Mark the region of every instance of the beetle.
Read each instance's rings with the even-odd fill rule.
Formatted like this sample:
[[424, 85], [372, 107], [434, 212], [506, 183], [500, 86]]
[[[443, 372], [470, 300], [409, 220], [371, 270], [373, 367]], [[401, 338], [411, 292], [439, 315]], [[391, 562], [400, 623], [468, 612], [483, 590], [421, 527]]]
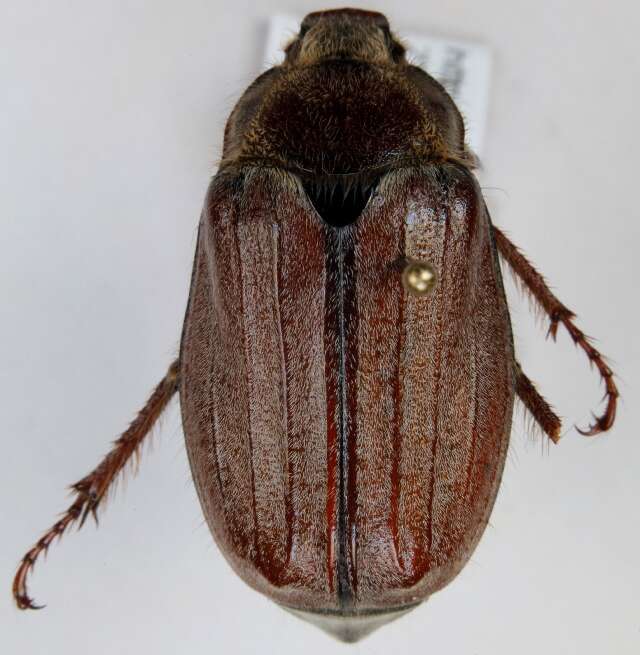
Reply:
[[179, 392], [188, 457], [203, 513], [222, 552], [242, 580], [292, 612], [349, 642], [409, 611], [452, 580], [466, 563], [483, 533], [497, 493], [509, 441], [514, 400], [518, 397], [550, 440], [558, 442], [562, 423], [517, 363], [502, 280], [500, 257], [548, 316], [553, 339], [561, 324], [600, 373], [606, 389], [606, 408], [582, 434], [596, 435], [614, 424], [618, 393], [611, 369], [520, 250], [492, 222], [473, 173], [475, 158], [465, 145], [462, 116], [442, 86], [421, 69], [406, 62], [404, 48], [382, 14], [352, 8], [310, 13], [285, 51], [285, 62], [260, 75], [245, 91], [226, 122], [221, 167], [210, 183], [201, 217], [180, 353], [141, 411], [97, 468], [73, 485], [74, 500], [64, 514], [23, 557], [13, 582], [13, 598], [21, 609], [37, 609], [25, 582], [38, 557], [73, 524], [92, 517], [175, 393]]

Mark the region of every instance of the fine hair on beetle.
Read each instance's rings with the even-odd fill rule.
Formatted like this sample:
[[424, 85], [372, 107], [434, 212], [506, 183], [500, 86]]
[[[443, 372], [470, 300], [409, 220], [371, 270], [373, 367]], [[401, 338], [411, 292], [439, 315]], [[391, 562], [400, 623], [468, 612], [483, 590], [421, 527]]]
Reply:
[[561, 419], [524, 373], [515, 351], [501, 267], [505, 263], [548, 321], [553, 340], [561, 326], [598, 372], [605, 387], [605, 407], [580, 434], [593, 436], [612, 428], [619, 396], [612, 370], [527, 258], [492, 221], [473, 172], [475, 158], [466, 145], [462, 116], [441, 84], [405, 59], [405, 50], [382, 14], [355, 8], [309, 13], [285, 51], [285, 61], [259, 76], [242, 95], [226, 123], [221, 165], [209, 185], [202, 210], [179, 355], [132, 423], [97, 467], [72, 486], [73, 503], [22, 558], [13, 582], [13, 598], [20, 609], [38, 608], [27, 588], [27, 576], [55, 539], [99, 510], [110, 488], [131, 461], [173, 396], [179, 394], [186, 449], [202, 510], [218, 548], [240, 578], [286, 610], [345, 641], [355, 641], [408, 612], [448, 584], [469, 560], [487, 525], [499, 487], [510, 438], [514, 402], [517, 398], [552, 443], [560, 441]]

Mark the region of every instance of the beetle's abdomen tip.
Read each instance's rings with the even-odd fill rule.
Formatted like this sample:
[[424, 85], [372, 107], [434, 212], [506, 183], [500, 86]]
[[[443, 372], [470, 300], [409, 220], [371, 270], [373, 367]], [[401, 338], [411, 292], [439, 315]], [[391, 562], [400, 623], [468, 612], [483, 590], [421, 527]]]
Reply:
[[345, 643], [355, 643], [366, 637], [379, 628], [405, 615], [417, 606], [417, 604], [396, 609], [379, 611], [366, 611], [349, 614], [345, 614], [329, 612], [316, 612], [299, 610], [283, 606], [281, 607], [299, 618], [316, 626], [328, 634]]

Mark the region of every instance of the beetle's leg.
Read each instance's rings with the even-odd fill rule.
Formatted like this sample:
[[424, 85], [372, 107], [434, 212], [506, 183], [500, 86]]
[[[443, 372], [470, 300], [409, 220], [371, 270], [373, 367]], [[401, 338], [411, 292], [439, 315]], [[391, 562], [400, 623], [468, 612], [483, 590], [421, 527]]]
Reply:
[[540, 427], [549, 437], [554, 443], [558, 443], [560, 437], [561, 425], [561, 421], [547, 402], [539, 393], [531, 381], [524, 373], [521, 368], [519, 363], [515, 362], [516, 393], [527, 409], [532, 415]]
[[178, 388], [179, 381], [178, 376], [179, 362], [175, 361], [170, 367], [165, 377], [157, 386], [147, 402], [126, 431], [115, 441], [113, 448], [93, 471], [70, 487], [75, 495], [74, 501], [62, 516], [23, 557], [13, 581], [13, 596], [19, 609], [38, 609], [42, 607], [35, 604], [28, 594], [26, 579], [40, 554], [47, 551], [54, 539], [61, 536], [71, 524], [79, 520], [79, 527], [83, 525], [90, 512], [97, 521], [96, 511], [111, 485], [142, 443]]
[[589, 339], [574, 323], [575, 314], [560, 302], [551, 291], [543, 278], [514, 244], [498, 229], [494, 225], [493, 233], [498, 252], [549, 317], [551, 322], [548, 332], [555, 340], [559, 323], [563, 324], [575, 343], [585, 352], [591, 363], [595, 364], [605, 385], [606, 408], [600, 416], [594, 415], [594, 423], [585, 430], [577, 429], [581, 434], [589, 436], [598, 434], [609, 429], [614, 423], [616, 412], [617, 400], [619, 393], [613, 378], [613, 373], [598, 350], [590, 343]]

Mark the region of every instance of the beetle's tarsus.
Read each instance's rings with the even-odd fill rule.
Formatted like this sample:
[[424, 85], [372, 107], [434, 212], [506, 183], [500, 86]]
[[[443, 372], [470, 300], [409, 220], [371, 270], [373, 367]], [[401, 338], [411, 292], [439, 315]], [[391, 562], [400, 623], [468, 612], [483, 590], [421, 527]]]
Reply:
[[122, 471], [132, 455], [138, 451], [145, 437], [149, 432], [178, 388], [179, 381], [178, 376], [179, 362], [175, 361], [171, 366], [166, 376], [156, 387], [146, 404], [128, 428], [116, 442], [113, 448], [94, 471], [71, 486], [72, 492], [76, 494], [74, 501], [64, 514], [40, 539], [22, 559], [13, 581], [13, 596], [18, 609], [42, 609], [45, 605], [36, 605], [29, 595], [26, 582], [28, 576], [40, 555], [47, 552], [54, 539], [63, 535], [69, 526], [78, 521], [78, 530], [83, 526], [90, 513], [98, 524], [97, 510], [109, 487]]
[[36, 605], [32, 598], [25, 595], [16, 598], [16, 602], [19, 608], [24, 610], [28, 609], [33, 610], [39, 610], [44, 609], [47, 605]]
[[593, 413], [594, 422], [585, 430], [576, 427], [577, 431], [584, 436], [595, 436], [610, 429], [614, 422], [615, 418], [617, 403], [617, 395], [613, 396], [608, 390], [605, 394], [605, 398], [610, 398], [605, 411], [600, 417]]

